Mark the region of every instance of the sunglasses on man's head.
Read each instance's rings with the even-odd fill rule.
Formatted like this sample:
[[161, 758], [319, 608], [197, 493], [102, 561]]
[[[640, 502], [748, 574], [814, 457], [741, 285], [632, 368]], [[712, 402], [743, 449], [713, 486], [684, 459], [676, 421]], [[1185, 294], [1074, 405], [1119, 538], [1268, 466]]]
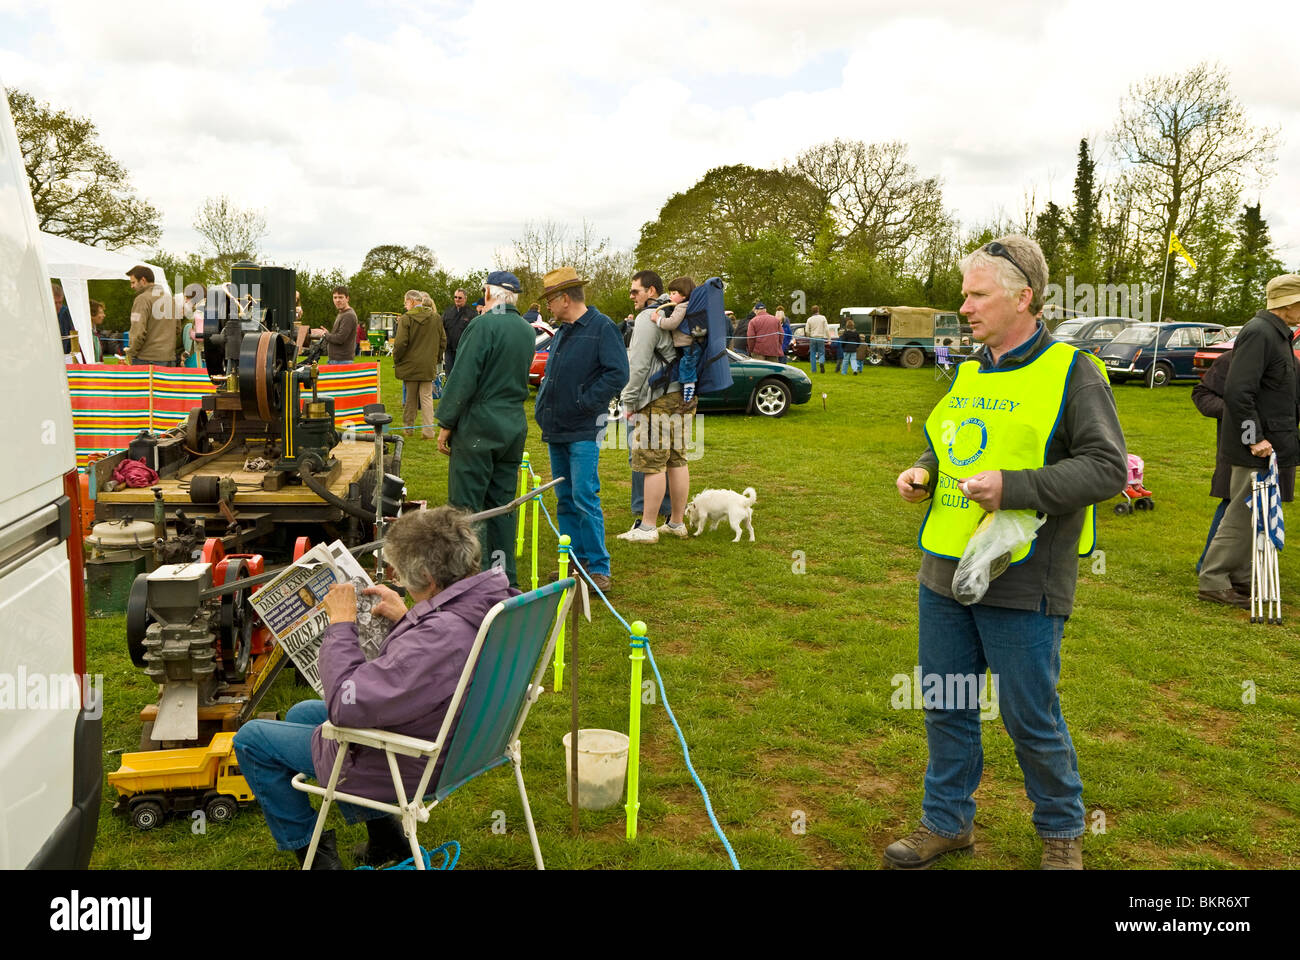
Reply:
[[996, 240], [985, 245], [982, 250], [995, 257], [999, 257], [1005, 259], [1010, 262], [1020, 271], [1027, 281], [1027, 285], [1032, 286], [1032, 282], [1027, 272], [1014, 258], [1006, 247]]

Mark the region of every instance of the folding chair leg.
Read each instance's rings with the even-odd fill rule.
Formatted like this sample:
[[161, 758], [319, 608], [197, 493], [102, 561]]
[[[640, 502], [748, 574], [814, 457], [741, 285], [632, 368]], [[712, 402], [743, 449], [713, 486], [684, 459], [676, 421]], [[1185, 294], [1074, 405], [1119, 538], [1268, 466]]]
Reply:
[[[404, 830], [408, 831], [407, 835], [410, 848], [412, 852], [414, 870], [425, 870], [424, 858], [421, 854], [418, 841], [416, 825], [413, 819], [404, 816]], [[409, 829], [406, 823], [409, 821]]]
[[327, 792], [323, 798], [306, 856], [303, 863], [302, 870], [307, 871], [311, 870], [315, 855], [327, 816], [346, 751], [340, 748], [337, 752], [330, 778], [326, 788]]
[[1250, 530], [1252, 566], [1251, 570], [1250, 619], [1251, 624], [1257, 622], [1257, 606], [1262, 595], [1262, 576], [1260, 550], [1257, 532], [1258, 486], [1257, 481], [1252, 481]]
[[514, 772], [519, 790], [529, 836], [533, 851], [536, 864], [539, 870], [545, 869], [527, 796], [521, 769], [521, 760], [518, 741], [513, 745], [512, 754]]

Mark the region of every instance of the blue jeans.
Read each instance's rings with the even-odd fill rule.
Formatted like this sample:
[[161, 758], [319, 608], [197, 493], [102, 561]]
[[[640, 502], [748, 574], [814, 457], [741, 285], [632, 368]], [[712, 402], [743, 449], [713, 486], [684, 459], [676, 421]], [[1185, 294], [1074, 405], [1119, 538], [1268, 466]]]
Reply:
[[[293, 788], [291, 781], [296, 772], [315, 777], [311, 746], [313, 730], [328, 719], [326, 704], [320, 700], [307, 700], [294, 705], [286, 713], [284, 721], [254, 719], [243, 725], [233, 740], [241, 774], [248, 782], [259, 803], [268, 826], [279, 850], [296, 850], [309, 845], [317, 817], [308, 794]], [[348, 824], [384, 816], [383, 812], [340, 802], [336, 804]]]
[[825, 348], [825, 338], [809, 338], [809, 354], [811, 367], [815, 370], [819, 364], [824, 365], [826, 357]]
[[[977, 604], [966, 607], [921, 585], [919, 589], [919, 663], [923, 675], [936, 674], [943, 678], [982, 677], [987, 667], [995, 678], [998, 709], [1014, 743], [1016, 756], [1025, 778], [1026, 793], [1034, 804], [1033, 824], [1042, 838], [1075, 838], [1085, 833], [1082, 787], [1076, 755], [1061, 709], [1057, 692], [1064, 617]], [[922, 824], [934, 833], [952, 840], [972, 827], [977, 807], [972, 796], [981, 781], [983, 758], [978, 704], [945, 703], [924, 711], [929, 757], [925, 776]]]
[[841, 354], [840, 366], [839, 371], [841, 375], [847, 374], [851, 367], [855, 372], [858, 368], [855, 352], [845, 348]]
[[696, 382], [700, 356], [703, 351], [702, 347], [694, 344], [681, 349], [679, 361], [678, 378], [683, 383], [691, 383]]
[[[631, 477], [631, 508], [634, 518], [639, 521], [643, 517], [644, 499], [644, 488], [645, 474], [632, 470]], [[659, 510], [659, 516], [671, 517], [671, 500], [665, 484], [665, 494]], [[625, 426], [625, 437], [629, 451], [629, 465], [631, 462], [631, 450], [630, 437], [632, 430], [632, 425], [628, 422]]]
[[548, 444], [552, 477], [565, 477], [567, 481], [555, 488], [557, 499], [557, 523], [560, 533], [570, 537], [573, 553], [589, 574], [610, 575], [610, 557], [605, 545], [603, 514], [599, 494], [599, 446], [595, 440]]

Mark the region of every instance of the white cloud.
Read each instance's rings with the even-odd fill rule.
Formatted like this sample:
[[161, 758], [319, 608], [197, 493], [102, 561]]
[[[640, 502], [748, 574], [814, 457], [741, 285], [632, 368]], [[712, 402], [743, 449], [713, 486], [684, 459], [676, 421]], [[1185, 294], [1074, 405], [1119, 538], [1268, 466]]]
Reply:
[[[164, 245], [176, 251], [198, 247], [189, 221], [204, 197], [221, 192], [268, 215], [268, 252], [279, 260], [352, 270], [378, 242], [427, 243], [451, 266], [466, 269], [489, 263], [526, 219], [589, 220], [620, 245], [630, 245], [666, 199], [721, 163], [774, 165], [829, 137], [906, 141], [921, 172], [943, 175], [947, 202], [968, 223], [1019, 212], [1028, 189], [1043, 201], [1069, 202], [1078, 138], [1104, 136], [1129, 85], [1152, 73], [1183, 70], [1202, 58], [1222, 61], [1257, 123], [1300, 127], [1300, 85], [1281, 82], [1286, 48], [1260, 33], [1275, 7], [1263, 0], [1242, 0], [1225, 17], [1221, 4], [1192, 0], [1175, 8], [1109, 0], [1042, 3], [1017, 0], [979, 9], [959, 0], [854, 3], [837, 0], [653, 0], [632, 6], [587, 0], [547, 4], [486, 0], [468, 5], [402, 0], [341, 4], [238, 1], [104, 4], [80, 0], [32, 5], [0, 0], [0, 16], [21, 28], [15, 40], [0, 39], [0, 79], [95, 120], [107, 147], [131, 170], [136, 188], [164, 211]], [[1284, 142], [1273, 178], [1258, 195], [1288, 265], [1300, 259], [1300, 148]]]

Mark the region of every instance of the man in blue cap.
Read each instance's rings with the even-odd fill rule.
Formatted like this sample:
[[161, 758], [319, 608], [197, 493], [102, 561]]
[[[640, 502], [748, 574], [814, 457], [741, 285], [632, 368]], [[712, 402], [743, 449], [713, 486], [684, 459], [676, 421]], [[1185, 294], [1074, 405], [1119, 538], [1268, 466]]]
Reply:
[[[534, 354], [535, 331], [520, 315], [516, 305], [521, 287], [517, 276], [505, 270], [489, 273], [484, 289], [484, 312], [465, 329], [458, 345], [455, 367], [448, 377], [437, 411], [439, 452], [449, 456], [448, 503], [476, 512], [503, 505], [514, 498], [527, 430], [524, 405], [529, 393], [528, 375]], [[512, 586], [517, 586], [515, 564], [515, 516], [513, 512], [484, 521], [480, 529], [483, 568], [503, 567]]]

